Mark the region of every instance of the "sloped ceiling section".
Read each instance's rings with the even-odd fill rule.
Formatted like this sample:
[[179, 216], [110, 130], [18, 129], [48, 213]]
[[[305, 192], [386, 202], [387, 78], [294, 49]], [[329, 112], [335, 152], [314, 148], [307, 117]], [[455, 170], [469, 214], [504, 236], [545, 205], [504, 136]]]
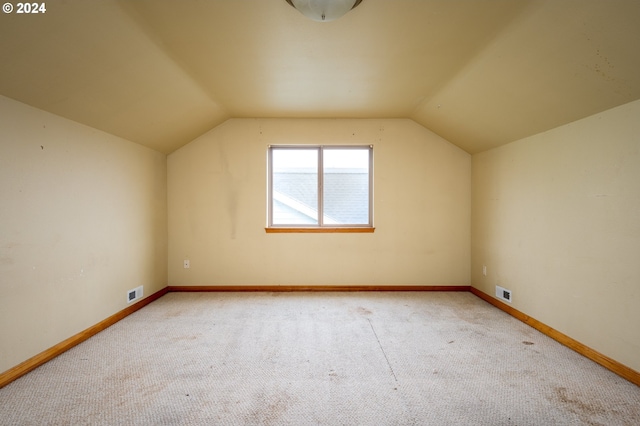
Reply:
[[308, 20], [282, 0], [50, 0], [45, 15], [1, 14], [0, 19], [0, 94], [162, 151], [168, 154], [231, 117], [287, 117], [410, 118], [473, 154], [640, 98], [640, 3], [636, 0], [368, 0], [339, 20], [321, 24]]

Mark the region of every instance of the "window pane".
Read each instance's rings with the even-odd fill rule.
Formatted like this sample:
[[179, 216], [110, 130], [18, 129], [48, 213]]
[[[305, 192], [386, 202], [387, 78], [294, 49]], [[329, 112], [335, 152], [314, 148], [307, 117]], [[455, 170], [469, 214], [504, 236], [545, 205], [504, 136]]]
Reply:
[[323, 158], [323, 171], [324, 175], [323, 198], [324, 215], [323, 220], [325, 225], [361, 224], [365, 225], [369, 223], [369, 149], [335, 149], [325, 148]]
[[272, 149], [272, 154], [273, 184], [272, 189], [273, 217], [271, 222], [275, 225], [318, 225], [318, 149]]

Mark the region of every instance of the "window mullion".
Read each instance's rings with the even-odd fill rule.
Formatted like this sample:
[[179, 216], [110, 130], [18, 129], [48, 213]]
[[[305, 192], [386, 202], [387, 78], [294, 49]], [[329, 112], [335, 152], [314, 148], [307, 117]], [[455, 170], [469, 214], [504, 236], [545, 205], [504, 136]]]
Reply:
[[324, 226], [323, 201], [323, 184], [324, 180], [323, 171], [323, 148], [321, 145], [318, 149], [318, 226]]
[[268, 148], [267, 163], [268, 172], [269, 171], [267, 179], [268, 203], [267, 210], [268, 208], [268, 225], [269, 227], [273, 226], [273, 164], [273, 149], [269, 144]]

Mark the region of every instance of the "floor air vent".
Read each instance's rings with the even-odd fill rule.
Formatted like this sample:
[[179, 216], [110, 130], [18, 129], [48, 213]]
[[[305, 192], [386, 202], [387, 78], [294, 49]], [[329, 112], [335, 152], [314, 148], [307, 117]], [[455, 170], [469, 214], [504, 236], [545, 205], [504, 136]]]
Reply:
[[496, 286], [496, 297], [510, 303], [512, 302], [512, 291], [499, 286]]
[[143, 286], [140, 286], [136, 288], [128, 291], [127, 294], [127, 303], [130, 303], [141, 298], [143, 295]]

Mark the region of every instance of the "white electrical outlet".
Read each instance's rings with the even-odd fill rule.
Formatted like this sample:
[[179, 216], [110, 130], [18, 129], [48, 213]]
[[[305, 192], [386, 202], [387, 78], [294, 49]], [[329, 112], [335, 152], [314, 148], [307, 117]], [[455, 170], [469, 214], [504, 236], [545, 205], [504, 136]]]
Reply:
[[127, 303], [130, 303], [143, 297], [143, 286], [140, 286], [136, 288], [128, 291], [127, 294]]
[[511, 303], [512, 301], [512, 294], [511, 290], [506, 289], [500, 286], [496, 286], [496, 297], [507, 302]]
[[184, 269], [189, 269], [190, 267], [190, 260], [184, 260]]
[[486, 265], [483, 265], [482, 272], [484, 277], [485, 276], [487, 275], [487, 269]]

